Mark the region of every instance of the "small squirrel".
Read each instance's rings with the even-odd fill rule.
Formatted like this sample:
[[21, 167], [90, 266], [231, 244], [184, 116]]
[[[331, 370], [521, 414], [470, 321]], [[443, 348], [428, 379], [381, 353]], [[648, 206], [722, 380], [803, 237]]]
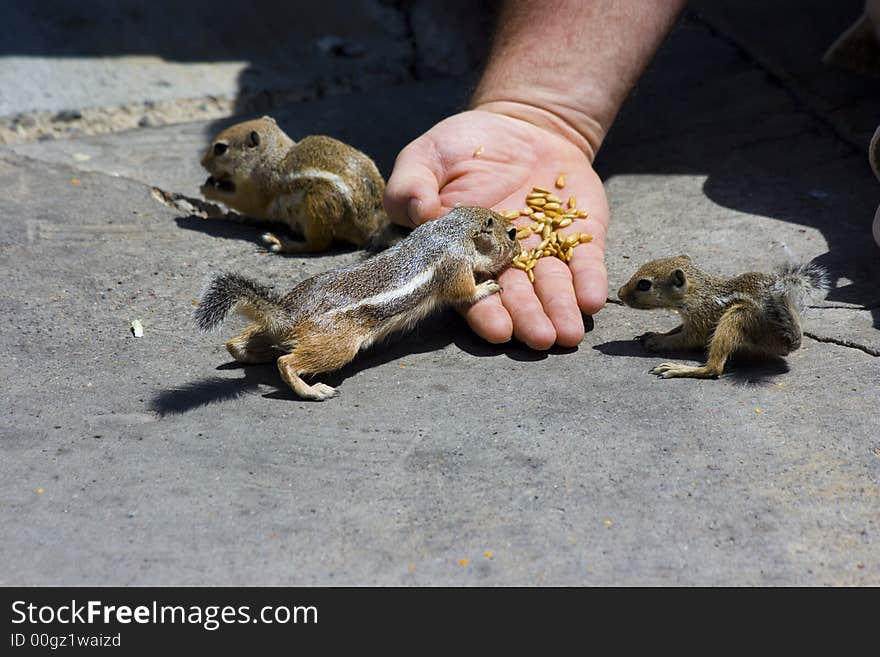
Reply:
[[735, 352], [741, 350], [776, 356], [784, 356], [800, 348], [802, 336], [801, 316], [809, 298], [829, 289], [825, 270], [814, 264], [787, 266], [772, 275], [754, 272], [745, 273], [732, 278], [722, 278], [707, 274], [696, 268], [687, 255], [655, 260], [644, 264], [618, 292], [619, 298], [628, 306], [639, 309], [665, 308], [677, 311], [682, 316], [682, 324], [666, 333], [648, 332], [638, 338], [649, 351], [708, 349], [708, 361], [700, 367], [664, 362], [650, 371], [663, 378], [680, 377], [715, 378], [721, 375], [728, 357]]
[[259, 119], [238, 123], [222, 131], [211, 143], [200, 163], [211, 174], [200, 189], [207, 199], [219, 202], [251, 218], [287, 223], [292, 231], [303, 236], [305, 241], [289, 240], [267, 232], [261, 237], [271, 251], [277, 253], [321, 252], [328, 249], [334, 241], [348, 242], [358, 247], [386, 245], [398, 237], [383, 208], [384, 180], [373, 162], [367, 155], [344, 143], [327, 136], [308, 136], [296, 143], [279, 127], [273, 118], [266, 116]]
[[300, 376], [337, 370], [353, 360], [357, 353], [395, 331], [408, 329], [437, 308], [447, 305], [466, 306], [501, 290], [494, 277], [510, 264], [520, 250], [515, 228], [491, 209], [459, 206], [442, 218], [421, 225], [397, 244], [360, 263], [319, 274], [300, 283], [284, 296], [265, 286], [230, 272], [216, 276], [209, 284], [194, 315], [199, 328], [206, 331], [216, 328], [234, 308], [254, 322], [242, 333], [225, 344], [233, 359], [245, 363], [269, 362], [275, 358], [283, 380], [303, 399], [324, 400], [336, 395], [336, 389], [321, 383], [307, 384]]

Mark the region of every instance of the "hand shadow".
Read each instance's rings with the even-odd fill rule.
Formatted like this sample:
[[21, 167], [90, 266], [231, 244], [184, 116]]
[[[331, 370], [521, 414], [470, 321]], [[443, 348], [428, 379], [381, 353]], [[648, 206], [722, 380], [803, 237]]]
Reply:
[[[490, 357], [505, 356], [512, 360], [520, 362], [535, 362], [547, 359], [551, 355], [558, 355], [571, 354], [578, 351], [580, 347], [561, 347], [556, 345], [546, 350], [536, 350], [515, 339], [505, 343], [499, 344], [490, 343], [476, 335], [467, 325], [465, 321], [461, 316], [454, 314], [461, 329], [457, 331], [454, 341], [457, 347], [471, 355], [479, 357]], [[585, 334], [594, 330], [595, 324], [592, 316], [583, 314]]]

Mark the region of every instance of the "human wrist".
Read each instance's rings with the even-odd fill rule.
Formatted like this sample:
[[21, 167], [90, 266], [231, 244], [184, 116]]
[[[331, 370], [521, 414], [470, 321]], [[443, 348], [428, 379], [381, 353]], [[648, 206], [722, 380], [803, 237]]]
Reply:
[[513, 91], [496, 92], [478, 90], [471, 102], [471, 109], [495, 113], [524, 121], [564, 138], [581, 151], [591, 164], [605, 137], [606, 129], [600, 121], [583, 111], [558, 102], [551, 92], [541, 93], [531, 89], [526, 95]]

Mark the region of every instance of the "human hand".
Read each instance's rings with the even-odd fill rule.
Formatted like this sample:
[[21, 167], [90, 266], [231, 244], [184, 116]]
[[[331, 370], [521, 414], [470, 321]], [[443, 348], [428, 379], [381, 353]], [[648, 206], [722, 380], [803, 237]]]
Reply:
[[[476, 108], [447, 118], [403, 149], [397, 159], [386, 189], [385, 206], [393, 220], [404, 225], [417, 225], [448, 213], [455, 205], [476, 205], [501, 210], [517, 210], [525, 207], [525, 197], [535, 185], [550, 189], [564, 200], [575, 195], [578, 208], [589, 212], [588, 218], [571, 223], [563, 232], [586, 232], [594, 239], [575, 248], [569, 264], [553, 257], [541, 258], [536, 265], [534, 286], [522, 270], [510, 267], [498, 279], [504, 291], [475, 303], [466, 312], [466, 319], [474, 331], [492, 343], [506, 342], [513, 336], [534, 349], [547, 349], [556, 344], [567, 347], [577, 346], [585, 334], [581, 311], [592, 315], [606, 303], [607, 277], [604, 261], [604, 250], [609, 214], [604, 188], [583, 151], [560, 134], [518, 118]], [[560, 173], [567, 175], [565, 189], [557, 190], [552, 186]], [[534, 236], [522, 242], [529, 249], [540, 240]], [[523, 216], [516, 225], [532, 224]]]

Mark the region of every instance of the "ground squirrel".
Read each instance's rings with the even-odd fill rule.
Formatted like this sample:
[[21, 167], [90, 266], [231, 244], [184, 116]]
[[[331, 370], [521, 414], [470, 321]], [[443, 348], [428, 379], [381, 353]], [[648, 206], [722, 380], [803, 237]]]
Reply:
[[783, 267], [774, 275], [752, 272], [730, 278], [717, 277], [705, 273], [695, 267], [687, 255], [655, 260], [644, 264], [619, 291], [618, 296], [628, 306], [640, 309], [664, 308], [676, 310], [682, 316], [682, 324], [669, 332], [661, 334], [650, 332], [638, 337], [650, 351], [709, 349], [706, 365], [696, 367], [673, 363], [662, 363], [650, 371], [664, 378], [679, 377], [714, 378], [721, 375], [728, 357], [733, 353], [740, 350], [775, 356], [784, 356], [800, 347], [802, 336], [800, 317], [808, 298], [828, 288], [826, 273], [821, 267], [811, 264]]
[[440, 219], [423, 224], [394, 246], [362, 262], [314, 276], [298, 284], [287, 295], [279, 295], [267, 287], [235, 274], [220, 274], [210, 282], [195, 312], [196, 323], [204, 332], [217, 327], [234, 308], [254, 322], [242, 333], [225, 344], [233, 358], [244, 363], [268, 362], [275, 359], [284, 381], [303, 399], [323, 400], [335, 395], [335, 389], [319, 382], [309, 386], [300, 375], [333, 371], [349, 363], [358, 352], [395, 331], [407, 329], [434, 310], [446, 305], [466, 306], [501, 290], [493, 277], [510, 264], [520, 249], [515, 229], [494, 211], [481, 208], [459, 207]]
[[293, 232], [303, 236], [304, 241], [289, 240], [267, 232], [261, 237], [271, 251], [278, 253], [317, 252], [327, 250], [333, 242], [345, 242], [361, 247], [389, 243], [396, 236], [383, 207], [384, 181], [374, 163], [367, 155], [344, 143], [327, 136], [308, 136], [295, 143], [269, 116], [240, 123], [223, 130], [211, 143], [200, 163], [211, 174], [200, 189], [206, 199], [218, 201], [250, 218], [288, 223]]

